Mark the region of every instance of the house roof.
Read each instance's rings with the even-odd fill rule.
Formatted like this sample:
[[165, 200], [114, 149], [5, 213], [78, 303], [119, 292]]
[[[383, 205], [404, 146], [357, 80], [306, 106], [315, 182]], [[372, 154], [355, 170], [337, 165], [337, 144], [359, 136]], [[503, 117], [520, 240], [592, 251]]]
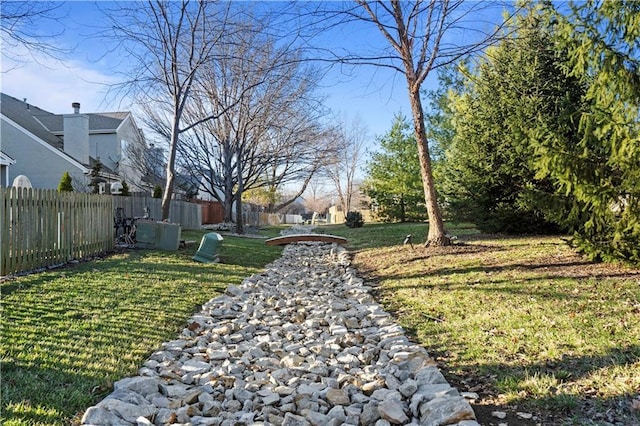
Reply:
[[63, 150], [63, 142], [61, 138], [53, 134], [44, 127], [40, 121], [35, 118], [35, 116], [47, 117], [55, 115], [49, 112], [0, 92], [0, 112], [7, 117], [28, 131], [56, 148]]
[[[90, 113], [86, 114], [89, 118], [89, 132], [111, 132], [115, 131], [129, 114], [128, 112], [114, 112], [110, 113]], [[34, 116], [39, 121], [51, 132], [55, 134], [62, 134], [64, 130], [64, 115], [60, 114], [53, 114], [49, 115]]]
[[[1, 95], [1, 112], [6, 116], [27, 130], [56, 147], [62, 149], [63, 146], [62, 139], [58, 136], [63, 134], [64, 128], [64, 114], [54, 114], [3, 93]], [[130, 114], [129, 112], [106, 112], [102, 113], [90, 113], [86, 114], [89, 118], [89, 131], [95, 133], [116, 131], [121, 124]]]
[[[64, 114], [54, 114], [8, 95], [0, 92], [0, 112], [5, 116], [35, 136], [59, 150], [61, 155], [69, 156], [64, 151], [64, 145], [62, 136], [64, 123]], [[109, 112], [105, 113], [89, 113], [89, 132], [116, 131], [118, 127], [130, 114], [129, 112]], [[115, 172], [103, 164], [103, 172], [115, 175]], [[92, 167], [97, 160], [90, 156], [89, 161], [85, 166]]]

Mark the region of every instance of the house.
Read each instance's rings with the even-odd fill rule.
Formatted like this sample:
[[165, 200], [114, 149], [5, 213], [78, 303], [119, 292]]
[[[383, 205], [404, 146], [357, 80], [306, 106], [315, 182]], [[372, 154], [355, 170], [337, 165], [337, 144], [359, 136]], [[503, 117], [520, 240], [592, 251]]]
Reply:
[[80, 113], [80, 103], [72, 103], [73, 110], [66, 114], [55, 114], [44, 110], [1, 92], [0, 105], [0, 140], [2, 175], [1, 185], [8, 186], [18, 174], [27, 176], [34, 188], [56, 189], [64, 172], [69, 172], [75, 190], [89, 192], [90, 174], [99, 161], [100, 165], [98, 182], [102, 182], [101, 187], [108, 191], [110, 183], [124, 180], [133, 192], [151, 192], [151, 187], [143, 178], [143, 173], [136, 165], [136, 160], [130, 158], [131, 147], [146, 149], [144, 135], [137, 126], [131, 112], [93, 113]]
[[9, 186], [10, 182], [9, 177], [9, 167], [14, 164], [15, 164], [15, 160], [14, 160], [3, 152], [0, 150], [0, 186]]

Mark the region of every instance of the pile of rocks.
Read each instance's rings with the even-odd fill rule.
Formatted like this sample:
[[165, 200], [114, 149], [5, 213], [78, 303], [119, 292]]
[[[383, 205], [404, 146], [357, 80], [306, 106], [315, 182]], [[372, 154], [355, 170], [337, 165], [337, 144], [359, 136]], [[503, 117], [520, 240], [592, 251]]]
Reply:
[[264, 272], [248, 278], [239, 286], [230, 286], [225, 294], [209, 301], [200, 313], [192, 317], [178, 340], [166, 343], [146, 361], [138, 376], [124, 379], [116, 383], [114, 392], [95, 406], [87, 409], [82, 424], [143, 425], [187, 424], [198, 425], [323, 425], [371, 425], [382, 426], [394, 424], [478, 426], [472, 408], [447, 382], [423, 348], [409, 341], [403, 330], [371, 296], [370, 289], [349, 265], [348, 253], [339, 246], [319, 243], [300, 243], [287, 246], [281, 258], [266, 267]]

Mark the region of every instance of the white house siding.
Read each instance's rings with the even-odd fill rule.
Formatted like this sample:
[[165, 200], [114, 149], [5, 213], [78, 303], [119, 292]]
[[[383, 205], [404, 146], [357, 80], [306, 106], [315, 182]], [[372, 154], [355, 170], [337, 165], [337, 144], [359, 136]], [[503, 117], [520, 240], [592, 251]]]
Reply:
[[26, 175], [34, 188], [49, 189], [56, 189], [64, 172], [68, 171], [72, 177], [74, 185], [87, 185], [88, 181], [85, 173], [87, 169], [77, 162], [70, 159], [63, 153], [17, 127], [2, 116], [0, 138], [3, 151], [7, 152], [16, 162], [9, 169], [9, 183], [18, 175]]
[[121, 158], [120, 169], [118, 169], [120, 175], [125, 176], [128, 184], [137, 190], [141, 191], [149, 188], [142, 184], [142, 173], [140, 169], [129, 156], [129, 152], [120, 152], [122, 145], [122, 141], [141, 147], [145, 150], [145, 142], [134, 122], [130, 114], [118, 128], [117, 132], [118, 146], [117, 148]]
[[138, 168], [132, 166], [130, 161], [128, 161], [128, 152], [122, 152], [122, 142], [124, 139], [127, 143], [144, 144], [129, 118], [126, 118], [116, 132], [104, 133], [97, 131], [90, 132], [89, 136], [90, 154], [93, 158], [100, 159], [101, 163], [118, 174], [134, 190], [142, 190], [141, 179], [142, 174]]
[[89, 137], [90, 151], [90, 156], [96, 159], [100, 159], [101, 163], [103, 164], [111, 170], [117, 171], [117, 167], [120, 156], [118, 136], [114, 133], [102, 134], [90, 133]]

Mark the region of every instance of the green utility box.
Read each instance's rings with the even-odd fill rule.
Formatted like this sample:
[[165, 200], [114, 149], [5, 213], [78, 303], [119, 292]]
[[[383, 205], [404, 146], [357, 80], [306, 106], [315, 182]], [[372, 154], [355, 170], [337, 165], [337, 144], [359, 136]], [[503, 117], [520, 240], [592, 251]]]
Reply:
[[157, 248], [161, 250], [174, 251], [178, 250], [180, 242], [181, 232], [181, 227], [179, 224], [162, 222], [157, 222], [157, 231], [156, 244]]
[[151, 249], [155, 248], [156, 240], [156, 221], [137, 221], [136, 226], [136, 247], [140, 248]]
[[181, 227], [179, 224], [153, 221], [139, 221], [136, 225], [136, 245], [141, 248], [157, 249], [161, 250], [174, 251], [179, 248], [181, 232]]
[[215, 263], [219, 262], [219, 256], [218, 252], [222, 244], [223, 238], [220, 234], [214, 232], [203, 235], [200, 245], [193, 259], [194, 260], [204, 263]]

